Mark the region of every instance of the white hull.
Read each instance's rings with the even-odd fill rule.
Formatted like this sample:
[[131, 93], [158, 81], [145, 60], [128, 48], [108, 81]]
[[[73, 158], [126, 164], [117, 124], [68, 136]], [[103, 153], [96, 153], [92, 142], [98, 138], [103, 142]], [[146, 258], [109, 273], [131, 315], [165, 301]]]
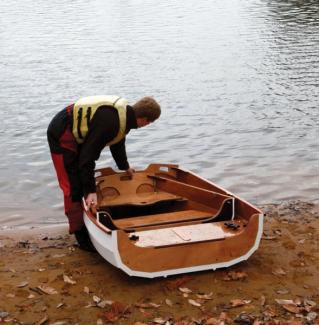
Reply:
[[107, 233], [98, 227], [96, 225], [88, 216], [84, 215], [84, 221], [90, 235], [91, 240], [94, 246], [100, 255], [111, 264], [131, 276], [143, 277], [147, 278], [164, 277], [185, 273], [189, 273], [207, 270], [215, 270], [221, 268], [229, 267], [246, 260], [258, 249], [262, 235], [263, 229], [263, 214], [259, 214], [259, 219], [258, 232], [254, 244], [250, 249], [250, 250], [243, 255], [235, 258], [226, 262], [208, 264], [204, 265], [182, 268], [169, 269], [157, 272], [145, 272], [133, 270], [123, 263], [118, 248], [117, 231], [112, 231], [111, 233]]

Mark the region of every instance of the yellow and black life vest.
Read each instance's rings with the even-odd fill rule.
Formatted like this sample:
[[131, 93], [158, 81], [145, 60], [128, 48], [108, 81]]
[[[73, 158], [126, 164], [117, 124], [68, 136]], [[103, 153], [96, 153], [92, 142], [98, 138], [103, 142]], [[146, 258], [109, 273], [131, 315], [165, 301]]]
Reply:
[[116, 96], [90, 96], [79, 99], [74, 105], [73, 112], [73, 128], [72, 132], [76, 140], [79, 144], [83, 143], [88, 131], [89, 125], [94, 115], [99, 107], [104, 106], [110, 106], [117, 110], [119, 117], [119, 131], [116, 137], [107, 144], [108, 146], [116, 143], [120, 141], [125, 137], [126, 125], [126, 107], [128, 103], [126, 99]]

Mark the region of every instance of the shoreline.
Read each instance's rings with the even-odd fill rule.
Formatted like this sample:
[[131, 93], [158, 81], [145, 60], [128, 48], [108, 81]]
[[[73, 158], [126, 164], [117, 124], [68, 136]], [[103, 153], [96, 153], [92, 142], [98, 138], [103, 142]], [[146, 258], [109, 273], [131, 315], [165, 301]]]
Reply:
[[[57, 227], [67, 225], [67, 219], [65, 215], [64, 217], [63, 207], [61, 207], [61, 211], [59, 211], [59, 219], [50, 219], [50, 223], [44, 223], [39, 222], [43, 216], [44, 213], [41, 214], [42, 217], [34, 212], [28, 210], [24, 216], [24, 224], [20, 225], [10, 224], [14, 221], [10, 221], [11, 217], [16, 221], [17, 214], [13, 210], [11, 215], [7, 213], [0, 212], [0, 220], [2, 220], [2, 224], [0, 226], [0, 232], [10, 230], [28, 230], [36, 228], [38, 229], [40, 228]], [[250, 200], [244, 197], [240, 198], [259, 208], [270, 206], [280, 206], [287, 203], [292, 204], [299, 204], [299, 202], [312, 204], [319, 205], [319, 199], [308, 199], [306, 200], [301, 198], [295, 199], [291, 199], [281, 200], [270, 202], [257, 202], [253, 200]], [[21, 214], [25, 212], [19, 210], [19, 215], [21, 218]], [[32, 219], [32, 215], [36, 215], [35, 219]], [[4, 211], [8, 208], [2, 207]], [[55, 221], [55, 223], [52, 222]], [[33, 223], [36, 222], [36, 224]]]
[[136, 325], [149, 324], [179, 324], [183, 325], [208, 324], [319, 324], [319, 252], [318, 248], [319, 204], [299, 201], [289, 201], [279, 204], [268, 204], [259, 207], [266, 213], [263, 236], [259, 250], [246, 261], [226, 269], [193, 273], [165, 278], [147, 279], [130, 277], [109, 264], [96, 253], [90, 253], [79, 250], [72, 235], [68, 234], [67, 224], [35, 228], [22, 230], [8, 229], [0, 231], [0, 324], [50, 324], [54, 325], [81, 324], [132, 324]]

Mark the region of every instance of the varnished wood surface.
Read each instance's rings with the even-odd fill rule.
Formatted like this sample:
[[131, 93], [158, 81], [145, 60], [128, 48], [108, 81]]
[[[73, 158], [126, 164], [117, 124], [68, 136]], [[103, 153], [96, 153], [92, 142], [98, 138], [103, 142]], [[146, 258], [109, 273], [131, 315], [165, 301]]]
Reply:
[[224, 201], [230, 197], [229, 196], [195, 186], [184, 183], [174, 180], [156, 176], [148, 176], [156, 181], [155, 187], [159, 190], [164, 191], [175, 194], [208, 206], [218, 210], [220, 209]]
[[113, 220], [114, 224], [119, 228], [123, 229], [139, 227], [173, 223], [187, 221], [196, 220], [200, 220], [208, 218], [212, 216], [212, 214], [208, 212], [195, 210], [186, 210], [184, 211], [180, 211], [168, 213], [157, 214], [137, 217], [126, 218], [117, 220]]
[[140, 206], [141, 205], [149, 205], [154, 204], [158, 202], [169, 201], [182, 200], [183, 198], [170, 193], [164, 192], [154, 192], [150, 193], [137, 195], [135, 194], [127, 195], [125, 196], [121, 195], [115, 198], [110, 199], [108, 198], [103, 198], [99, 204], [101, 207], [105, 206], [110, 207], [128, 205]]
[[240, 232], [239, 234], [220, 241], [212, 241], [158, 248], [146, 248], [138, 247], [128, 238], [128, 234], [123, 231], [118, 231], [118, 249], [123, 263], [133, 270], [147, 272], [152, 272], [196, 266], [230, 261], [238, 257], [245, 255], [253, 246], [258, 232], [258, 227], [259, 215], [255, 214], [251, 218], [244, 231]]

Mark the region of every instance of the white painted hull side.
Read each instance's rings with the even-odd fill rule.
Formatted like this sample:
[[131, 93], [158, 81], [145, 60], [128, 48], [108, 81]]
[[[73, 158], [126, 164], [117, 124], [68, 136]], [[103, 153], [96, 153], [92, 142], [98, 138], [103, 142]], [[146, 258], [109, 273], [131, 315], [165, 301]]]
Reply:
[[228, 267], [246, 260], [258, 249], [262, 235], [263, 229], [263, 214], [259, 214], [259, 221], [258, 230], [254, 244], [247, 253], [232, 260], [226, 262], [182, 268], [173, 269], [156, 272], [143, 272], [130, 269], [123, 263], [119, 254], [117, 240], [117, 231], [113, 231], [109, 234], [106, 233], [98, 227], [85, 215], [84, 220], [93, 244], [100, 255], [110, 263], [116, 267], [119, 268], [129, 275], [133, 276], [149, 278], [162, 277], [167, 277], [167, 276], [185, 273], [189, 273], [207, 270], [215, 270], [219, 268], [223, 268]]
[[115, 232], [108, 234], [99, 228], [84, 214], [84, 221], [89, 233], [91, 241], [98, 252], [101, 256], [114, 266], [119, 267], [115, 252], [118, 251], [117, 244], [116, 236]]

